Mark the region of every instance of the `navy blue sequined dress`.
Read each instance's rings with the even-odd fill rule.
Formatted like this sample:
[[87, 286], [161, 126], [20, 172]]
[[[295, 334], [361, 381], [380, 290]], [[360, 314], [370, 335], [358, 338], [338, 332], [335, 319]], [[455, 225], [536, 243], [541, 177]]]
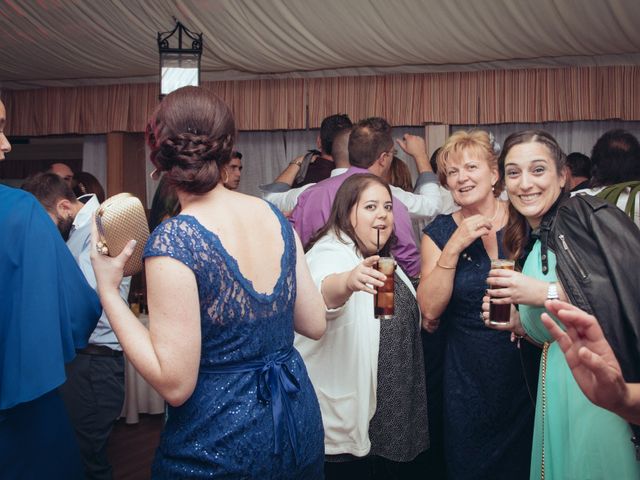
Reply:
[[[447, 476], [452, 479], [529, 479], [534, 408], [524, 378], [523, 363], [531, 376], [529, 382], [534, 390], [537, 381], [536, 370], [539, 364], [539, 350], [524, 341], [522, 343], [523, 362], [515, 343], [510, 343], [510, 333], [487, 329], [480, 318], [482, 298], [487, 287], [486, 280], [490, 266], [490, 261], [481, 239], [477, 239], [459, 256], [451, 299], [441, 318], [440, 328], [444, 329], [445, 347], [443, 374], [444, 424], [444, 441]], [[424, 231], [433, 241], [442, 250], [458, 226], [450, 215], [437, 217]], [[504, 259], [502, 249], [502, 232], [498, 232], [499, 257]]]
[[281, 274], [271, 294], [259, 294], [239, 270], [236, 260], [225, 249], [216, 235], [202, 226], [194, 217], [182, 215], [166, 221], [154, 231], [145, 248], [145, 256], [169, 256], [187, 265], [196, 275], [200, 301], [202, 341], [200, 368], [196, 387], [191, 397], [180, 407], [169, 407], [167, 422], [163, 431], [152, 469], [153, 478], [314, 479], [323, 478], [323, 430], [318, 402], [301, 357], [293, 347], [293, 309], [296, 295], [295, 254], [296, 247], [291, 227], [283, 216], [272, 207], [280, 222], [285, 247], [281, 262]]

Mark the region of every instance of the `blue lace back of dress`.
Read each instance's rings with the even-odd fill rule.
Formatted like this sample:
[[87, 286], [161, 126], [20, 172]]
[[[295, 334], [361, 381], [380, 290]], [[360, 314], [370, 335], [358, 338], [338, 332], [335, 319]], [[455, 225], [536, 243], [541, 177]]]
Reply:
[[[201, 322], [201, 355], [198, 379], [192, 396], [180, 407], [169, 407], [167, 420], [153, 466], [153, 478], [216, 478], [313, 479], [322, 477], [323, 457], [323, 433], [318, 403], [301, 357], [293, 348], [293, 311], [296, 295], [296, 248], [292, 228], [282, 214], [269, 204], [280, 224], [284, 246], [280, 263], [280, 274], [271, 293], [259, 293], [239, 269], [237, 261], [224, 247], [217, 235], [204, 227], [192, 216], [180, 215], [161, 224], [152, 234], [145, 249], [145, 256], [169, 256], [188, 266], [195, 274], [199, 295]], [[291, 393], [280, 391], [272, 372], [281, 372], [284, 379], [300, 387]], [[282, 395], [286, 395], [286, 415], [276, 416]], [[267, 383], [271, 388], [266, 396], [264, 390]]]
[[281, 218], [281, 213], [275, 212], [280, 220], [284, 249], [281, 259], [281, 272], [272, 292], [267, 294], [256, 292], [251, 281], [242, 274], [235, 258], [228, 253], [217, 235], [201, 225], [194, 216], [180, 215], [161, 224], [153, 233], [145, 250], [145, 256], [158, 255], [169, 256], [187, 265], [196, 276], [201, 307], [202, 341], [202, 366], [216, 366], [264, 357], [265, 352], [281, 350], [291, 345], [293, 340], [293, 303], [296, 295], [295, 272], [295, 245], [291, 229]]

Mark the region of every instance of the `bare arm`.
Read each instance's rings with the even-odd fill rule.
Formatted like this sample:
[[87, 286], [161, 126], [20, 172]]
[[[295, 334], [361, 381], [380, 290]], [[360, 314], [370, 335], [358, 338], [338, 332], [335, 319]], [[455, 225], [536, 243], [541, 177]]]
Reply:
[[297, 235], [294, 231], [296, 246], [296, 271], [297, 293], [294, 309], [294, 325], [296, 332], [315, 340], [319, 339], [324, 333], [326, 329], [326, 325], [325, 306], [322, 297], [311, 276], [301, 243]]
[[134, 250], [131, 242], [117, 258], [110, 258], [98, 254], [95, 249], [96, 235], [94, 231], [92, 260], [97, 279], [99, 296], [112, 326], [129, 360], [147, 381], [173, 406], [179, 406], [191, 396], [196, 384], [201, 345], [199, 300], [196, 282], [192, 271], [180, 262], [169, 257], [156, 257], [145, 260], [150, 314], [150, 326], [149, 331], [139, 322], [119, 295], [118, 288], [124, 264]]
[[289, 186], [293, 185], [296, 176], [300, 170], [304, 156], [303, 155], [296, 158], [287, 165], [287, 166], [274, 181], [274, 183], [285, 183], [289, 185]]
[[[422, 321], [423, 327], [432, 334], [439, 326], [439, 319], [449, 302], [451, 297], [458, 256], [449, 254], [443, 256], [441, 251], [429, 236], [423, 234], [421, 245], [421, 277], [417, 292], [417, 298], [423, 317]], [[442, 268], [436, 265], [442, 261], [441, 265], [450, 266], [455, 268]]]
[[423, 326], [427, 331], [432, 332], [437, 328], [439, 319], [449, 302], [451, 297], [456, 268], [459, 256], [474, 240], [489, 233], [491, 225], [486, 218], [480, 215], [475, 215], [464, 220], [456, 230], [441, 251], [427, 235], [423, 236], [421, 248], [422, 265], [421, 272], [421, 279], [418, 289], [417, 296], [423, 318]]

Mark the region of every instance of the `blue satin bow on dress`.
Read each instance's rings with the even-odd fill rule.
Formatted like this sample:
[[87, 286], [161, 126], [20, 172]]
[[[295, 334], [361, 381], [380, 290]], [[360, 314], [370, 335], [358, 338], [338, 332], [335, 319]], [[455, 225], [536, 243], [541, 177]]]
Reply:
[[300, 384], [291, 372], [286, 363], [292, 357], [294, 350], [290, 348], [264, 360], [251, 361], [214, 368], [201, 368], [200, 373], [207, 374], [226, 374], [258, 372], [258, 396], [260, 400], [271, 403], [274, 427], [274, 454], [281, 454], [282, 430], [286, 421], [290, 442], [296, 463], [298, 463], [297, 453], [298, 447], [294, 416], [291, 408], [290, 397], [300, 390]]

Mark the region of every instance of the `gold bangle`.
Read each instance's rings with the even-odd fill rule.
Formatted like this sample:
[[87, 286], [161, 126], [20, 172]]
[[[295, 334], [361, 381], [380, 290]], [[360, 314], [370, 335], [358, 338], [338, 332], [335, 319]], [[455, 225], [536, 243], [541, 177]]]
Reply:
[[436, 267], [437, 266], [443, 269], [448, 270], [454, 270], [458, 267], [454, 266], [446, 266], [439, 263], [439, 259], [436, 263]]

